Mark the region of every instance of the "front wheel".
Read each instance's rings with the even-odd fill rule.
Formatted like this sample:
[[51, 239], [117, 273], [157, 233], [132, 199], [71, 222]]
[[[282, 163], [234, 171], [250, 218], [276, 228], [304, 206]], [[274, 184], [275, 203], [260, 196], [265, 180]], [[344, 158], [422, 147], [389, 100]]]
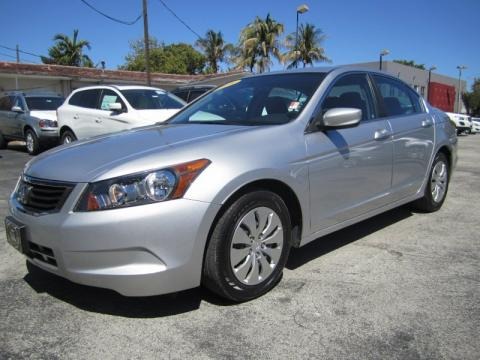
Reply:
[[27, 129], [25, 133], [25, 139], [27, 150], [30, 155], [35, 155], [39, 153], [40, 151], [40, 143], [38, 138], [32, 129]]
[[206, 287], [221, 296], [234, 301], [246, 301], [262, 295], [272, 289], [281, 278], [283, 269], [287, 260], [291, 245], [291, 223], [288, 210], [283, 200], [277, 194], [267, 191], [259, 190], [245, 194], [232, 203], [217, 222], [211, 236], [206, 252], [203, 274], [203, 282]]
[[72, 142], [77, 140], [77, 139], [73, 132], [69, 130], [67, 130], [63, 132], [61, 136], [61, 144], [68, 144]]
[[423, 197], [414, 202], [414, 206], [419, 210], [427, 212], [433, 212], [439, 210], [445, 200], [448, 190], [450, 176], [449, 169], [449, 163], [444, 153], [438, 153], [435, 157], [429, 175], [428, 183], [427, 183]]

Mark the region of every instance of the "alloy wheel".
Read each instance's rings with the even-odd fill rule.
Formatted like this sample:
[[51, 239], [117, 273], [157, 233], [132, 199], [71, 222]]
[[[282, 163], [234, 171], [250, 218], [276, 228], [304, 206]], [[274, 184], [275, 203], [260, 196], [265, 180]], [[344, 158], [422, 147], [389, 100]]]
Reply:
[[448, 168], [446, 164], [442, 161], [438, 161], [434, 167], [432, 172], [431, 179], [431, 189], [432, 197], [433, 201], [437, 203], [441, 202], [444, 197], [446, 193], [448, 180]]

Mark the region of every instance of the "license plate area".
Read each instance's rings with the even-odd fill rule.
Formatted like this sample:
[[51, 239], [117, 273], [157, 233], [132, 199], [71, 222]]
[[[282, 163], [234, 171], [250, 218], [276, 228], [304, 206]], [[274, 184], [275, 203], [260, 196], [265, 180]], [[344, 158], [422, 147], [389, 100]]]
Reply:
[[5, 226], [7, 241], [10, 245], [20, 252], [26, 254], [28, 250], [26, 235], [26, 226], [10, 216], [5, 218]]

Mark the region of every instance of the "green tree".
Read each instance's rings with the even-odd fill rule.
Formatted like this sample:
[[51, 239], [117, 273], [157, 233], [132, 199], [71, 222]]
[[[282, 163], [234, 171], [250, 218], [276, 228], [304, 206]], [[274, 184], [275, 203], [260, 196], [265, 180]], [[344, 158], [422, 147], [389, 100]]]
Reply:
[[74, 29], [72, 40], [69, 36], [62, 34], [56, 34], [53, 39], [57, 43], [48, 50], [49, 57], [41, 57], [42, 62], [46, 64], [51, 64], [82, 67], [93, 67], [93, 62], [87, 55], [83, 54], [84, 48], [91, 49], [89, 41], [85, 40], [78, 40], [78, 29]]
[[470, 92], [466, 92], [462, 94], [462, 99], [465, 105], [467, 111], [470, 115], [480, 117], [480, 78], [475, 78], [471, 89], [473, 90]]
[[321, 29], [316, 29], [314, 25], [308, 23], [299, 27], [298, 36], [298, 46], [296, 46], [296, 33], [293, 33], [287, 36], [286, 41], [286, 48], [289, 50], [284, 54], [283, 59], [285, 63], [290, 63], [287, 68], [297, 67], [300, 62], [303, 63], [303, 68], [309, 63], [312, 67], [314, 62], [332, 62], [325, 54], [325, 50], [322, 46], [325, 36]]
[[255, 67], [258, 72], [268, 71], [272, 63], [271, 56], [281, 61], [282, 60], [278, 38], [284, 32], [284, 25], [274, 20], [268, 13], [266, 18], [262, 19], [257, 16], [252, 22], [242, 29], [239, 40], [239, 49], [237, 52], [236, 62], [239, 68], [247, 68], [252, 72]]
[[422, 70], [426, 70], [425, 65], [423, 64], [418, 64], [416, 63], [412, 60], [393, 60], [393, 62], [401, 64], [408, 66], [414, 67]]
[[[205, 66], [206, 58], [189, 44], [180, 43], [167, 45], [161, 44], [154, 38], [150, 38], [150, 71], [157, 72], [175, 74], [197, 74], [202, 72]], [[130, 43], [130, 52], [125, 58], [125, 64], [119, 67], [121, 69], [135, 71], [145, 71], [146, 67], [144, 52], [144, 43], [142, 38]]]
[[221, 32], [216, 32], [212, 30], [208, 30], [204, 38], [197, 40], [196, 45], [201, 48], [208, 62], [208, 67], [207, 72], [217, 73], [219, 69], [218, 64], [220, 62], [224, 62], [227, 58], [227, 54], [233, 51], [233, 45], [225, 42], [223, 36]]

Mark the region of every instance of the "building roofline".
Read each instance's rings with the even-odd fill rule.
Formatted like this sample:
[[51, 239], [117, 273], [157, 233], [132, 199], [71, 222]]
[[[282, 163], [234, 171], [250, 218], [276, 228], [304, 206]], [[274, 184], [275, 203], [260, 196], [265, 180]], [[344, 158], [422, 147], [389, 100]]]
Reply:
[[[146, 72], [122, 70], [108, 70], [93, 68], [78, 67], [44, 64], [31, 64], [11, 62], [0, 61], [0, 74], [6, 74], [20, 76], [37, 76], [61, 79], [70, 79], [74, 80], [87, 79], [98, 81], [116, 82], [116, 81], [147, 82]], [[152, 83], [160, 83], [165, 82], [182, 84], [186, 83], [204, 81], [211, 79], [219, 79], [244, 73], [244, 70], [237, 70], [228, 73], [212, 74], [186, 75], [158, 73], [151, 73]]]

